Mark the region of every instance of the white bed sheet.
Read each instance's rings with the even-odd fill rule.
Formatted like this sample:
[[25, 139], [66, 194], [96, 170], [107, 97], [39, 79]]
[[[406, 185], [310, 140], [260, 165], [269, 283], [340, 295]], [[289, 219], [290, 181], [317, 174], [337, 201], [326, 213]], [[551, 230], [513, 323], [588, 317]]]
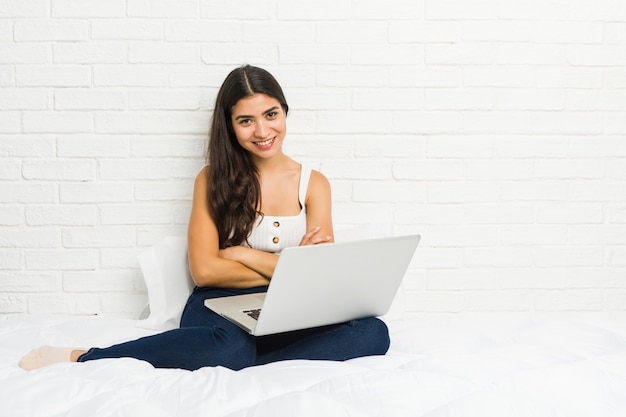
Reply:
[[223, 368], [204, 368], [194, 372], [154, 368], [147, 363], [132, 359], [110, 359], [77, 364], [59, 364], [28, 373], [16, 366], [20, 357], [32, 348], [44, 344], [67, 346], [102, 346], [153, 333], [137, 326], [134, 320], [56, 316], [0, 316], [0, 416], [56, 417], [61, 416], [217, 416], [238, 417], [317, 416], [391, 417], [395, 416], [428, 417], [529, 417], [626, 416], [626, 313], [510, 314], [493, 313], [442, 317], [425, 317], [389, 322], [393, 346], [387, 356], [361, 358], [341, 363], [321, 361], [287, 361], [249, 368], [236, 372]]

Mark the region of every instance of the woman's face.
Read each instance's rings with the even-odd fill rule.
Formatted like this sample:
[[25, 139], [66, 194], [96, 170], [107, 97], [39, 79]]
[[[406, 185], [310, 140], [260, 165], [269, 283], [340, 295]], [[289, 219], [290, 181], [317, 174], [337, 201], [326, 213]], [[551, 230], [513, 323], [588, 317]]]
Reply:
[[279, 102], [275, 99], [264, 94], [255, 94], [239, 100], [231, 110], [231, 118], [233, 129], [239, 144], [256, 158], [267, 159], [277, 154], [282, 154], [282, 145], [286, 131], [286, 115]]

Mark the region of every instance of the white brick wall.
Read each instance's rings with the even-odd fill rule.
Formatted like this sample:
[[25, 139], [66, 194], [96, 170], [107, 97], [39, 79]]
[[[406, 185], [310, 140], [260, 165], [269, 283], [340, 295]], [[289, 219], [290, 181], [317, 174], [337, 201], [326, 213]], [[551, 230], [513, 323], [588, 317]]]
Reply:
[[229, 2], [210, 0], [0, 0], [0, 313], [58, 313], [136, 316], [147, 300], [136, 254], [163, 236], [185, 234], [193, 179], [203, 161], [204, 142], [216, 91], [227, 72], [244, 62], [264, 66], [275, 74], [284, 87], [291, 106], [286, 150], [298, 160], [316, 164], [333, 184], [335, 222], [338, 228], [373, 222], [392, 224], [395, 234], [419, 232], [424, 238], [404, 283], [407, 307], [413, 314], [488, 311], [626, 310], [626, 4], [621, 0], [518, 1], [514, 0], [341, 0], [310, 2], [275, 0]]

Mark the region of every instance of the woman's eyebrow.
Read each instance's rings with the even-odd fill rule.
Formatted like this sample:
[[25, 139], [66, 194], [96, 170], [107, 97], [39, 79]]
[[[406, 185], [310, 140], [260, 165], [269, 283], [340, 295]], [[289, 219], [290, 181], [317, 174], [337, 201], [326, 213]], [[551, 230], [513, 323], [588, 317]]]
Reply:
[[[235, 117], [235, 120], [244, 119], [250, 119], [254, 117], [250, 115], [239, 115]], [[267, 114], [276, 110], [279, 109], [279, 106], [273, 106], [272, 108], [268, 109], [261, 114], [266, 115], [268, 115]]]

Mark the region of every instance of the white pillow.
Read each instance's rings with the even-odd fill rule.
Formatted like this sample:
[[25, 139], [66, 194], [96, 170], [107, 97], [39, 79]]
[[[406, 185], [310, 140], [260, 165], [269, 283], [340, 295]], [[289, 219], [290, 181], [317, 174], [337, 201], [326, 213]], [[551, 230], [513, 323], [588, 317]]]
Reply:
[[[187, 301], [195, 285], [191, 277], [188, 266], [187, 247], [187, 241], [185, 237], [178, 237], [173, 236], [164, 238], [143, 252], [139, 256], [139, 264], [147, 287], [149, 304], [149, 316], [145, 319], [139, 320], [137, 326], [149, 329], [164, 331], [179, 327], [181, 316]], [[388, 225], [370, 224], [335, 231], [335, 241], [342, 242], [391, 236], [391, 229]], [[399, 319], [404, 316], [404, 303], [403, 290], [401, 286], [389, 312], [383, 317], [388, 320]]]
[[137, 321], [139, 327], [163, 331], [179, 327], [181, 316], [187, 300], [195, 286], [193, 282], [188, 268], [187, 247], [187, 241], [185, 237], [175, 236], [164, 238], [146, 250], [139, 254], [139, 264], [147, 287], [150, 313], [147, 319]]

